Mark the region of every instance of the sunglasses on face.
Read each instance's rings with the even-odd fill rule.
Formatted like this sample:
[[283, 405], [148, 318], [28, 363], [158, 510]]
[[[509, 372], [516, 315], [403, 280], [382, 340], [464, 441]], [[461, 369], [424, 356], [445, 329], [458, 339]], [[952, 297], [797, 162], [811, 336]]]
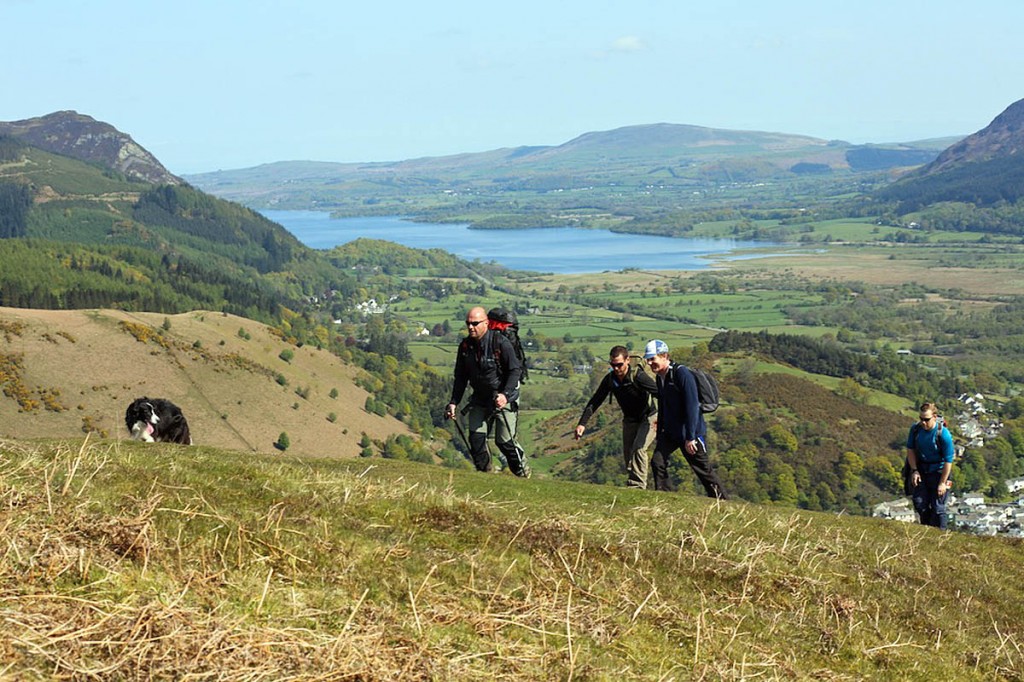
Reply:
[[620, 368], [626, 364], [625, 362], [609, 362], [610, 366], [617, 369]]
[[466, 323], [467, 327], [475, 327], [484, 322], [485, 322], [485, 320], [481, 320], [471, 321], [467, 320]]

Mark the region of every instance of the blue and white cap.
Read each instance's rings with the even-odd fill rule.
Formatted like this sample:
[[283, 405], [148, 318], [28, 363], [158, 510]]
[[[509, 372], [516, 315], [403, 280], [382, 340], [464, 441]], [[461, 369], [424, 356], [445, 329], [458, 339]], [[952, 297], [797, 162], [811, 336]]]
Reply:
[[667, 344], [661, 340], [654, 339], [648, 342], [645, 347], [644, 358], [649, 359], [662, 354], [667, 354], [669, 351]]

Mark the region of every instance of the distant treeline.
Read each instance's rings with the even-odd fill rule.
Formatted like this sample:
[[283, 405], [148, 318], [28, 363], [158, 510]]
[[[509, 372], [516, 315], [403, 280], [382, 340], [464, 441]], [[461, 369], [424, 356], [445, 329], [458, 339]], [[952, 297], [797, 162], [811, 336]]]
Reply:
[[278, 271], [291, 261], [301, 245], [296, 238], [276, 224], [248, 208], [218, 199], [187, 186], [164, 185], [143, 193], [133, 211], [134, 220], [147, 225], [167, 227], [217, 245], [229, 246], [234, 259], [254, 268], [261, 273]]
[[[990, 308], [961, 308], [926, 299], [924, 291], [914, 285], [906, 284], [889, 290], [877, 287], [861, 288], [856, 295], [838, 293], [835, 298], [821, 305], [788, 306], [785, 311], [794, 324], [839, 328], [837, 339], [841, 342], [857, 343], [851, 337], [850, 330], [861, 333], [874, 344], [880, 339], [903, 340], [904, 345], [915, 353], [957, 359], [943, 360], [950, 371], [959, 374], [977, 374], [983, 363], [990, 371], [998, 368], [1001, 381], [1018, 382], [1024, 380], [1024, 367], [1012, 360], [1024, 352], [1024, 297], [1014, 297]], [[984, 390], [1004, 391], [1007, 387], [987, 381]], [[914, 306], [901, 306], [901, 301], [916, 300]], [[944, 292], [950, 301], [956, 298], [955, 292]], [[892, 314], [898, 308], [901, 314]]]
[[0, 135], [0, 162], [5, 162], [16, 161], [20, 159], [23, 153], [24, 145], [17, 139], [9, 135]]
[[908, 167], [922, 165], [930, 162], [936, 158], [938, 154], [935, 150], [891, 149], [876, 147], [868, 145], [847, 150], [845, 157], [853, 171], [867, 171], [882, 170], [902, 166]]
[[914, 216], [923, 236], [934, 230], [945, 230], [963, 232], [975, 232], [1010, 235], [1024, 235], [1024, 200], [1019, 200], [1015, 203], [1002, 203], [989, 207], [982, 207], [969, 203], [952, 201], [929, 206]]
[[[991, 207], [1004, 202], [1013, 204], [1024, 197], [1024, 164], [1015, 155], [982, 162], [966, 163], [935, 174], [922, 177], [908, 177], [878, 191], [875, 197], [881, 201], [893, 201], [898, 203], [898, 212], [902, 214], [919, 210], [927, 206], [942, 202], [964, 202], [983, 207]], [[1024, 233], [1024, 223], [1018, 226]]]
[[16, 183], [6, 183], [0, 182], [0, 239], [4, 239], [25, 236], [26, 232], [28, 212], [32, 205], [32, 193], [27, 186]]
[[966, 389], [962, 377], [938, 372], [901, 357], [891, 350], [886, 349], [874, 355], [847, 350], [834, 341], [786, 334], [770, 334], [765, 331], [751, 332], [728, 331], [716, 335], [709, 343], [709, 350], [716, 352], [733, 352], [742, 351], [758, 354], [793, 366], [808, 372], [842, 378], [849, 377], [866, 386], [902, 395], [923, 396], [958, 395]]
[[248, 208], [209, 196], [188, 186], [158, 186], [143, 192], [135, 203], [121, 202], [118, 211], [86, 198], [54, 200], [33, 206], [30, 189], [22, 184], [0, 183], [0, 305], [50, 309], [106, 307], [172, 313], [196, 309], [220, 310], [267, 322], [278, 323], [283, 308], [301, 308], [328, 292], [340, 301], [356, 294], [355, 277], [331, 264], [323, 255], [306, 247], [280, 226]]
[[364, 238], [359, 238], [333, 248], [326, 253], [333, 264], [341, 268], [358, 268], [366, 270], [377, 270], [382, 273], [390, 275], [403, 275], [414, 269], [430, 269], [437, 276], [456, 276], [463, 274], [464, 268], [456, 256], [441, 249], [436, 248], [424, 250], [410, 248], [387, 241]]
[[29, 239], [25, 240], [0, 240], [0, 305], [13, 307], [51, 309], [112, 308], [172, 313], [198, 309], [221, 310], [263, 321], [275, 321], [283, 300], [282, 293], [268, 282], [248, 275], [243, 271], [199, 263], [184, 256], [171, 257], [136, 247], [116, 246], [96, 247]]

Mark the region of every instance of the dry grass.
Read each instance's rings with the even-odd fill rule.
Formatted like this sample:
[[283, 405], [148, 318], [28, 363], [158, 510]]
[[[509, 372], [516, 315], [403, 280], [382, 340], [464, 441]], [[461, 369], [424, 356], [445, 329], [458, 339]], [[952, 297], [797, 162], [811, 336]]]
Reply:
[[[324, 613], [293, 600], [288, 621], [278, 623], [264, 608], [271, 585], [276, 592], [287, 588], [292, 570], [275, 570], [273, 558], [301, 566], [303, 560], [264, 538], [282, 532], [272, 515], [262, 529], [251, 530], [209, 508], [166, 506], [165, 494], [154, 484], [142, 498], [126, 500], [118, 514], [98, 514], [86, 491], [119, 452], [119, 445], [58, 446], [52, 453], [8, 440], [1, 445], [6, 464], [18, 460], [18, 466], [4, 470], [0, 485], [5, 553], [0, 570], [0, 612], [6, 637], [0, 647], [4, 674], [12, 679], [199, 679], [210, 680], [419, 679], [425, 676], [403, 674], [416, 652], [393, 646], [384, 622], [377, 623], [364, 611], [358, 629], [349, 627], [358, 615], [358, 602], [353, 604], [345, 627], [321, 631], [314, 624]], [[210, 518], [231, 527], [237, 547], [218, 546], [194, 563], [187, 559], [194, 537], [160, 535], [153, 517]], [[246, 578], [238, 569], [265, 563], [263, 589], [252, 591], [231, 581]], [[240, 603], [230, 603], [217, 596], [219, 592], [245, 595]], [[162, 564], [173, 557], [173, 566]]]
[[[289, 455], [355, 457], [363, 431], [380, 441], [395, 433], [409, 433], [407, 426], [397, 420], [368, 413], [363, 409], [368, 393], [354, 384], [359, 369], [345, 364], [328, 352], [309, 347], [295, 348], [274, 337], [264, 325], [232, 315], [203, 311], [174, 315], [112, 311], [52, 311], [0, 308], [0, 357], [16, 353], [22, 367], [19, 378], [28, 397], [43, 406], [43, 398], [57, 390], [64, 411], [23, 410], [16, 401], [0, 395], [0, 436], [25, 438], [48, 437], [74, 437], [89, 429], [113, 438], [128, 436], [123, 420], [126, 406], [142, 395], [167, 398], [183, 407], [197, 444], [274, 454], [274, 443], [282, 431], [290, 435]], [[277, 356], [287, 347], [295, 353], [289, 364]], [[151, 336], [138, 341], [138, 329], [149, 330]], [[309, 389], [308, 400], [295, 393], [300, 387]], [[279, 385], [275, 379], [278, 372], [286, 378], [287, 386]], [[247, 331], [249, 339], [239, 337], [239, 328]], [[330, 413], [338, 414], [337, 422], [327, 421]], [[337, 399], [328, 397], [332, 389], [338, 389]], [[165, 318], [171, 327], [162, 329]]]
[[0, 661], [0, 679], [141, 680], [291, 680], [562, 679], [567, 680], [932, 679], [935, 673], [966, 680], [1018, 680], [1024, 678], [1024, 621], [1019, 608], [1024, 587], [1024, 552], [1018, 543], [941, 533], [915, 526], [662, 494], [442, 470], [406, 462], [290, 460], [196, 448], [188, 450], [88, 440], [73, 442], [0, 441]]

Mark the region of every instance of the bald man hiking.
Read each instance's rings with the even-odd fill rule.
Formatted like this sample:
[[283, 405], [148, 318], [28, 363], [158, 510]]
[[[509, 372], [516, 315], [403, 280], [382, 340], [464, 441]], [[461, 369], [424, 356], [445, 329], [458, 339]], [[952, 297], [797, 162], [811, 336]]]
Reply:
[[523, 450], [516, 440], [520, 380], [523, 368], [511, 342], [500, 332], [490, 329], [487, 314], [483, 307], [474, 307], [466, 315], [467, 335], [458, 347], [454, 373], [454, 382], [449, 404], [444, 408], [447, 419], [457, 419], [458, 406], [464, 395], [467, 385], [473, 387], [472, 395], [461, 413], [466, 416], [469, 435], [468, 444], [474, 465], [478, 471], [492, 471], [491, 456], [487, 447], [488, 436], [493, 435], [497, 447], [507, 460], [510, 469], [516, 476], [528, 478], [530, 473]]

